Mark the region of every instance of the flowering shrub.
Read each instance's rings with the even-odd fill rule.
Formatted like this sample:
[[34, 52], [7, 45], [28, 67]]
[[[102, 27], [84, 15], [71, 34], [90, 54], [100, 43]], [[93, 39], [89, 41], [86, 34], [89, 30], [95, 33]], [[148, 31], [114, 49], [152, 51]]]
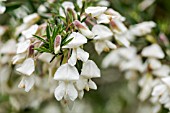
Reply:
[[[129, 26], [125, 25], [126, 18], [112, 8], [107, 7], [110, 2], [104, 1], [90, 1], [79, 0], [71, 2], [72, 1], [60, 1], [50, 0], [33, 3], [29, 0], [29, 4], [31, 5], [31, 10], [25, 5], [19, 5], [20, 1], [14, 5], [14, 9], [10, 10], [12, 2], [0, 1], [0, 14], [9, 14], [12, 16], [9, 20], [11, 25], [7, 26], [0, 26], [0, 59], [0, 74], [1, 94], [10, 94], [9, 101], [16, 110], [24, 109], [26, 107], [38, 108], [42, 102], [50, 99], [54, 96], [56, 100], [72, 109], [74, 101], [78, 98], [82, 99], [85, 92], [91, 90], [89, 89], [97, 90], [97, 85], [94, 79], [103, 76], [100, 69], [112, 66], [119, 68], [123, 73], [128, 81], [128, 85], [131, 91], [138, 94], [138, 96], [141, 102], [149, 100], [154, 105], [152, 113], [159, 113], [162, 104], [165, 108], [170, 109], [169, 100], [170, 96], [169, 93], [170, 81], [169, 75], [170, 69], [166, 62], [166, 54], [164, 50], [158, 42], [152, 35], [152, 29], [156, 27], [156, 23], [152, 21], [147, 21], [132, 25]], [[101, 66], [91, 58], [91, 55], [86, 47], [91, 44], [95, 45], [93, 53], [97, 53], [95, 57], [98, 57], [102, 54], [107, 54], [102, 61]], [[159, 38], [165, 46], [169, 44], [165, 35], [161, 34]], [[146, 1], [144, 1], [138, 6], [143, 10], [144, 10], [155, 1], [153, 1], [145, 7]], [[147, 42], [145, 45], [137, 44], [139, 38]], [[24, 101], [17, 96], [21, 95], [25, 95]], [[6, 35], [9, 36], [8, 39], [2, 38]], [[139, 85], [139, 92], [136, 90]], [[22, 101], [25, 104], [21, 104]], [[18, 89], [16, 86], [17, 83]]]

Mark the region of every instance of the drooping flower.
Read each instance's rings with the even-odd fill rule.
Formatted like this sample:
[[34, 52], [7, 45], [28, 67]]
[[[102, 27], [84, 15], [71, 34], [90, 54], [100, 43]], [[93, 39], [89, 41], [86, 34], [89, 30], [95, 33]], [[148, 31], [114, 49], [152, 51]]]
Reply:
[[94, 25], [92, 29], [92, 31], [96, 37], [94, 38], [95, 42], [94, 41], [95, 45], [95, 50], [96, 50], [98, 54], [102, 54], [100, 53], [105, 50], [108, 51], [110, 49], [115, 49], [116, 47], [116, 45], [111, 42], [110, 39], [112, 38], [113, 34], [111, 30], [107, 27], [103, 25]]
[[79, 74], [76, 68], [77, 67], [72, 66], [67, 63], [62, 65], [61, 65], [55, 73], [54, 78], [54, 79], [59, 81], [59, 84], [55, 90], [54, 94], [56, 99], [59, 101], [64, 98], [64, 99], [68, 99], [68, 98], [73, 101], [78, 97], [78, 93], [76, 89], [75, 88], [74, 83], [73, 85], [74, 81], [75, 81], [79, 79]]

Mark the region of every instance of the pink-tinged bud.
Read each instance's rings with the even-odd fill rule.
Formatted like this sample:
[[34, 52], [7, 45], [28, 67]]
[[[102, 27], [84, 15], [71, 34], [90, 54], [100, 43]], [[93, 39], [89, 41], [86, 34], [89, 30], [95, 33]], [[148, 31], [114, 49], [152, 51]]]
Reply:
[[117, 32], [116, 33], [121, 31], [113, 19], [110, 21], [110, 27], [113, 32]]
[[34, 53], [34, 45], [30, 45], [29, 50], [29, 56], [32, 56]]
[[94, 37], [93, 33], [88, 29], [90, 28], [88, 28], [79, 21], [77, 20], [76, 19], [73, 23], [82, 34], [88, 38], [91, 39]]
[[54, 53], [57, 54], [59, 52], [60, 48], [61, 40], [61, 36], [59, 35], [57, 35], [54, 42]]
[[167, 37], [164, 33], [160, 33], [159, 35], [160, 39], [166, 46], [169, 45], [169, 41]]

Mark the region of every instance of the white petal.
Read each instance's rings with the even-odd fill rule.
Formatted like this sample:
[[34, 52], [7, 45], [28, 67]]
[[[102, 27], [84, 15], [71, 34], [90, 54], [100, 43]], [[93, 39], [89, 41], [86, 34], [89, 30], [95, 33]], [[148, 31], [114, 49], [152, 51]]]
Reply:
[[85, 77], [90, 78], [100, 77], [101, 75], [100, 74], [100, 70], [97, 66], [92, 60], [89, 60], [83, 64], [81, 75]]
[[79, 48], [77, 48], [77, 59], [82, 61], [85, 62], [87, 61], [89, 57], [89, 53], [85, 52], [83, 49]]
[[118, 51], [117, 50], [113, 50], [115, 51], [111, 51], [103, 60], [102, 65], [103, 68], [106, 68], [110, 66], [114, 66], [119, 65], [121, 60], [122, 60], [118, 54]]
[[54, 94], [55, 98], [59, 101], [64, 97], [66, 90], [66, 86], [64, 82], [60, 82], [58, 86], [55, 90]]
[[26, 75], [30, 76], [35, 70], [34, 60], [31, 58], [27, 58], [29, 59], [26, 59], [20, 67], [16, 69], [17, 71], [25, 75]]
[[50, 53], [43, 53], [37, 58], [40, 60], [47, 63], [51, 63], [50, 62], [53, 57], [54, 56]]
[[145, 49], [143, 49], [141, 54], [143, 55], [141, 56], [148, 57], [152, 57], [161, 59], [164, 58], [165, 54], [164, 56], [164, 53], [161, 48], [158, 44], [153, 44], [149, 46], [144, 48]]
[[78, 92], [78, 95], [79, 99], [82, 99], [84, 95], [84, 90], [82, 90]]
[[83, 5], [82, 1], [84, 0], [76, 0], [77, 2], [77, 6], [78, 4], [79, 8], [82, 8]]
[[170, 89], [170, 77], [165, 77], [161, 79]]
[[116, 36], [115, 34], [115, 39], [126, 47], [129, 47], [130, 46], [130, 42], [124, 37], [125, 36], [121, 34], [117, 34]]
[[74, 66], [76, 64], [77, 60], [77, 58], [76, 49], [73, 49], [71, 56], [68, 60], [68, 63], [72, 66]]
[[[123, 22], [117, 19], [114, 19], [110, 22], [112, 23], [112, 21], [114, 26], [111, 26], [112, 31], [119, 34], [124, 33], [127, 31], [127, 27], [123, 24]], [[113, 22], [113, 20], [114, 20], [114, 21]], [[111, 25], [112, 25], [113, 24], [111, 24]], [[116, 28], [116, 29], [115, 30], [115, 28]]]
[[150, 68], [155, 69], [153, 70], [160, 68], [162, 67], [160, 66], [162, 66], [160, 61], [156, 59], [152, 58], [151, 58], [149, 59], [148, 60], [148, 61]]
[[35, 76], [32, 76], [28, 77], [23, 77], [21, 81], [18, 86], [20, 88], [25, 88], [26, 93], [27, 92], [31, 91], [30, 90], [33, 86], [35, 82], [34, 77]]
[[78, 97], [78, 93], [73, 84], [71, 83], [69, 83], [67, 87], [67, 93], [70, 99], [73, 101]]
[[12, 58], [13, 64], [19, 63], [23, 61], [26, 56], [26, 54], [18, 54], [16, 55]]
[[107, 7], [87, 7], [89, 8], [85, 9], [85, 11], [87, 14], [91, 14], [93, 16], [91, 17], [96, 17], [100, 15], [106, 11]]
[[152, 96], [161, 96], [167, 89], [167, 87], [165, 85], [161, 84], [156, 86], [155, 86], [152, 93]]
[[67, 80], [71, 81], [74, 80], [72, 81], [77, 80], [79, 79], [79, 74], [77, 69], [75, 68], [77, 67], [72, 66], [67, 63], [62, 65], [57, 69], [57, 71], [55, 73], [54, 78], [55, 80], [59, 80], [63, 81]]
[[99, 36], [94, 38], [94, 39], [98, 40], [96, 39], [100, 40], [105, 39], [110, 39], [113, 35], [112, 31], [107, 27], [103, 25], [94, 25], [92, 29], [92, 33], [93, 31], [94, 35]]
[[0, 53], [5, 54], [15, 54], [16, 52], [16, 41], [13, 39], [8, 40], [4, 45], [1, 45], [0, 52]]
[[76, 81], [76, 86], [78, 90], [83, 90], [87, 84], [87, 79], [86, 79], [83, 77], [81, 75], [78, 81]]
[[106, 46], [107, 45], [103, 42], [105, 41], [96, 41], [95, 44], [95, 48], [96, 52], [100, 55]]
[[170, 70], [169, 66], [165, 65], [162, 65], [162, 67], [158, 69], [153, 71], [153, 73], [154, 75], [162, 77], [169, 76], [170, 72]]
[[106, 45], [111, 49], [116, 49], [118, 47], [110, 41], [109, 40], [105, 40]]
[[81, 34], [78, 32], [74, 32], [66, 39], [68, 40], [72, 38], [74, 38], [70, 41], [72, 42], [70, 42], [62, 48], [76, 48], [86, 43], [87, 43], [87, 39]]
[[25, 52], [29, 47], [31, 43], [31, 41], [29, 40], [25, 40], [27, 41], [21, 42], [19, 43], [17, 49], [17, 54]]
[[28, 39], [33, 37], [33, 35], [37, 32], [38, 28], [38, 25], [36, 24], [34, 25], [33, 25], [29, 28], [26, 30], [22, 32], [22, 35]]
[[154, 22], [150, 21], [146, 22], [144, 22], [131, 26], [130, 27], [130, 31], [133, 35], [138, 36], [142, 36], [147, 34], [151, 32], [153, 27], [157, 26], [156, 25]]
[[97, 88], [97, 86], [95, 82], [90, 79], [88, 83], [90, 89], [92, 89], [96, 90]]
[[97, 22], [98, 24], [103, 23], [108, 24], [110, 21], [108, 15], [104, 14], [101, 14], [101, 15], [97, 17]]
[[38, 14], [36, 13], [32, 13], [34, 14], [31, 14], [23, 18], [23, 22], [31, 25], [32, 24], [33, 24], [39, 20], [40, 18]]

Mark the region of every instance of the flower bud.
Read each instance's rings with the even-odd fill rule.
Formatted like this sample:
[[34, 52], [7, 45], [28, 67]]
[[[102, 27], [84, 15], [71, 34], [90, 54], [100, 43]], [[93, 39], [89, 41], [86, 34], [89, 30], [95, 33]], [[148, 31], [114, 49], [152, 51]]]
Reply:
[[30, 45], [29, 50], [29, 56], [32, 56], [34, 53], [34, 45]]
[[73, 23], [83, 35], [90, 39], [92, 39], [94, 35], [93, 34], [88, 28], [79, 21], [77, 20], [76, 19]]
[[54, 46], [54, 53], [57, 54], [59, 52], [60, 48], [61, 40], [61, 36], [59, 35], [57, 35], [56, 39], [55, 37]]

